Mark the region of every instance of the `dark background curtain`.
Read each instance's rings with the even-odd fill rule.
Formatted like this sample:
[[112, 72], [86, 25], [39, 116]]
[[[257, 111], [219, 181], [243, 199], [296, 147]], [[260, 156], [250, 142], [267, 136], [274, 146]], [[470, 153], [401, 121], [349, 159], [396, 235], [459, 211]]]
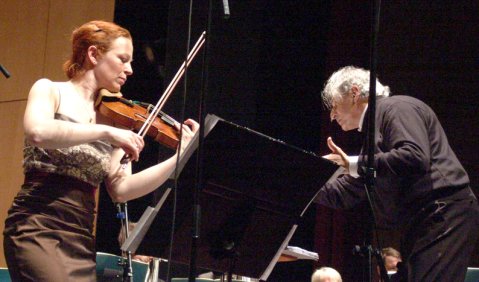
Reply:
[[[222, 17], [222, 1], [212, 1], [212, 13], [207, 56], [198, 55], [187, 74], [187, 88], [180, 82], [164, 110], [179, 121], [184, 108], [185, 117], [198, 118], [198, 98], [202, 90], [202, 80], [207, 73], [206, 112], [215, 114], [227, 120], [248, 127], [306, 150], [322, 154], [329, 153], [325, 141], [329, 135], [350, 155], [357, 153], [361, 144], [357, 132], [342, 132], [336, 124], [329, 122], [329, 113], [324, 110], [320, 98], [320, 92], [325, 81], [334, 70], [347, 65], [369, 68], [370, 16], [370, 2], [346, 1], [246, 1], [229, 0], [231, 17], [227, 20]], [[479, 120], [475, 111], [478, 106], [478, 47], [479, 5], [477, 1], [382, 1], [378, 44], [378, 77], [384, 85], [390, 85], [393, 95], [409, 95], [423, 100], [433, 108], [442, 123], [451, 144], [470, 176], [473, 189], [478, 194], [479, 168], [474, 152], [479, 146]], [[189, 1], [136, 1], [118, 0], [116, 4], [115, 21], [130, 30], [134, 39], [134, 74], [121, 92], [129, 98], [155, 104], [186, 56], [189, 13]], [[347, 211], [339, 211], [313, 206], [309, 209], [290, 244], [319, 253], [319, 262], [301, 261], [277, 264], [269, 281], [308, 281], [315, 267], [331, 266], [339, 270], [345, 281], [360, 281], [365, 269], [363, 258], [352, 254], [353, 246], [362, 244], [367, 233], [368, 208], [366, 204]], [[97, 250], [119, 254], [116, 236], [120, 223], [115, 217], [115, 208], [102, 189], [99, 209]], [[207, 30], [208, 0], [194, 1], [191, 22], [191, 43], [193, 44], [203, 30]], [[152, 142], [148, 142], [139, 162], [133, 169], [138, 170], [153, 164], [170, 152]], [[147, 205], [151, 204], [153, 195], [129, 202], [131, 220], [138, 220]], [[383, 247], [390, 246], [398, 248], [398, 230], [378, 230], [379, 241]], [[470, 266], [479, 266], [479, 258], [476, 251]], [[204, 73], [204, 62], [208, 62], [208, 72]], [[186, 103], [182, 100], [186, 92]]]

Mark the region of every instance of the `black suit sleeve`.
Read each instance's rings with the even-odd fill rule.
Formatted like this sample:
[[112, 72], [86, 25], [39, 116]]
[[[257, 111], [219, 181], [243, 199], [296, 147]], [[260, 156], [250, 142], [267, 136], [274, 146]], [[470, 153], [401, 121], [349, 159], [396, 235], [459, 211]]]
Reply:
[[[429, 138], [427, 124], [429, 124], [428, 117], [423, 113], [421, 108], [406, 102], [398, 102], [386, 108], [378, 119], [379, 130], [377, 140], [377, 152], [375, 152], [375, 166], [377, 170], [378, 176], [395, 177], [401, 178], [411, 176], [412, 174], [423, 175], [430, 169], [431, 155]], [[366, 159], [363, 155], [359, 161], [361, 166], [366, 165]]]
[[365, 198], [365, 194], [363, 180], [362, 178], [355, 178], [349, 175], [343, 175], [330, 182], [325, 184], [320, 190], [315, 200], [316, 203], [332, 208], [337, 208], [346, 209], [351, 208], [360, 202]]

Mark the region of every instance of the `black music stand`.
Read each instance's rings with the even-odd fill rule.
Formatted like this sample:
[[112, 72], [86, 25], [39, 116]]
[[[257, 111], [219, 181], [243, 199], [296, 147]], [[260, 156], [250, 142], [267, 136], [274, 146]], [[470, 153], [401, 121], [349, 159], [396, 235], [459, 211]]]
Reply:
[[[295, 231], [301, 217], [312, 202], [321, 186], [325, 184], [339, 168], [334, 163], [321, 157], [255, 131], [232, 123], [212, 115], [208, 115], [205, 120], [205, 131], [203, 165], [204, 182], [199, 197], [201, 209], [201, 226], [197, 252], [198, 256], [197, 267], [223, 273], [232, 273], [262, 280], [266, 280]], [[192, 195], [195, 182], [195, 151], [197, 144], [193, 143], [180, 163], [181, 171], [178, 178], [177, 199], [177, 208], [174, 240], [171, 261], [182, 264], [188, 264], [190, 250], [192, 223]], [[173, 196], [168, 198], [152, 223], [148, 232], [135, 232], [145, 235], [136, 252], [162, 258], [168, 258]]]

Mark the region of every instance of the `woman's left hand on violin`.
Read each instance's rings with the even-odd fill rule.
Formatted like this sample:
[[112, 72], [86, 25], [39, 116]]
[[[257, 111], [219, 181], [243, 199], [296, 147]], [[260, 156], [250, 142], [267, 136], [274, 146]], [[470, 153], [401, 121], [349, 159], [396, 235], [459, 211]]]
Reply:
[[[182, 136], [181, 145], [181, 152], [183, 152], [192, 140], [194, 136], [199, 129], [200, 127], [199, 123], [192, 119], [188, 119], [182, 124], [181, 125]], [[176, 126], [178, 130], [180, 130], [180, 126], [178, 123]]]

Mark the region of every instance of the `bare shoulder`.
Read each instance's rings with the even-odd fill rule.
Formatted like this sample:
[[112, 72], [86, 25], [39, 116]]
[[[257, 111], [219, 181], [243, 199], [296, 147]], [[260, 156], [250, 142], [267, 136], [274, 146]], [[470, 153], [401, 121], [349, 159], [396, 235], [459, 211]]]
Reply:
[[33, 96], [43, 96], [41, 97], [50, 96], [54, 91], [52, 90], [56, 88], [55, 84], [58, 84], [46, 78], [42, 78], [42, 79], [37, 80], [33, 85], [29, 93], [30, 97]]
[[50, 107], [53, 109], [57, 109], [59, 104], [59, 96], [58, 91], [60, 84], [65, 82], [54, 82], [47, 78], [43, 78], [36, 81], [33, 85], [30, 90], [28, 99], [29, 103], [33, 105], [37, 105], [37, 107]]
[[55, 82], [54, 82], [47, 78], [43, 78], [39, 79], [33, 84], [32, 89], [40, 88], [43, 89], [49, 88], [53, 87], [53, 86]]

